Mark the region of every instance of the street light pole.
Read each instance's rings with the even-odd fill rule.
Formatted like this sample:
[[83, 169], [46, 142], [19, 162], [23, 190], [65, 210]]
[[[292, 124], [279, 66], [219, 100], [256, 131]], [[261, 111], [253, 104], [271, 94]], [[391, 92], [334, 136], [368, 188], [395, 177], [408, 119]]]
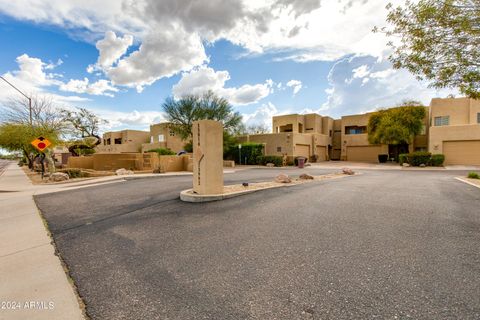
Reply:
[[4, 80], [4, 81], [17, 91], [26, 98], [28, 99], [29, 103], [29, 117], [30, 125], [34, 124], [33, 123], [32, 118], [32, 99], [29, 97], [19, 89], [16, 87], [2, 76], [0, 76], [0, 79]]

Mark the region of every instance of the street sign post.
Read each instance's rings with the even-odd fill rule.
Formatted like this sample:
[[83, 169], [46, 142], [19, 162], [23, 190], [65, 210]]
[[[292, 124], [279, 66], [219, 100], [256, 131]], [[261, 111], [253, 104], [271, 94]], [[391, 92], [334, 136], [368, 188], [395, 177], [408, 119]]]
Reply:
[[38, 151], [42, 152], [51, 145], [51, 142], [47, 139], [43, 137], [38, 137], [38, 138], [32, 141], [31, 143]]

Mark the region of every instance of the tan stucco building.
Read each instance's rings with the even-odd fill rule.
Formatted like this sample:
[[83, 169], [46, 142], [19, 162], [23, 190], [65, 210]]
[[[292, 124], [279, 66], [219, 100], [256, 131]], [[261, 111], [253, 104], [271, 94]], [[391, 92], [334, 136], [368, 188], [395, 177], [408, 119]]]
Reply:
[[158, 148], [167, 148], [177, 153], [183, 150], [185, 143], [175, 132], [171, 127], [171, 123], [160, 123], [158, 124], [154, 124], [150, 126], [150, 133], [149, 142], [141, 145], [142, 152]]
[[177, 153], [182, 150], [185, 143], [181, 138], [177, 136], [175, 132], [171, 128], [171, 123], [159, 123], [150, 126], [150, 131], [128, 130], [109, 132], [103, 133], [102, 144], [96, 147], [96, 153], [128, 153], [145, 152], [152, 149], [161, 148], [168, 148]]
[[120, 131], [110, 132], [103, 133], [102, 144], [98, 145], [95, 149], [97, 153], [123, 153], [140, 152], [142, 144], [148, 142], [150, 138], [150, 133], [146, 131], [132, 130], [124, 130]]
[[265, 146], [265, 155], [275, 155], [280, 156], [287, 155], [290, 161], [295, 157], [299, 156], [303, 156], [310, 159], [315, 158], [316, 161], [325, 161], [331, 158], [333, 150], [332, 140], [334, 127], [334, 120], [329, 117], [321, 116], [317, 114], [307, 114], [303, 115], [295, 114], [290, 115], [278, 116], [273, 117], [272, 122], [273, 133], [269, 134], [264, 134], [248, 135], [240, 137], [240, 142], [250, 142], [263, 143]]
[[480, 100], [475, 100], [466, 98], [432, 99], [430, 107], [430, 123], [431, 123], [429, 135], [429, 150], [432, 154], [441, 153], [445, 154], [445, 164], [450, 165], [462, 164], [463, 165], [480, 165]]
[[311, 161], [340, 160], [370, 162], [378, 162], [378, 154], [387, 154], [392, 158], [397, 158], [399, 153], [418, 151], [429, 151], [434, 154], [442, 152], [446, 156], [445, 164], [455, 164], [480, 165], [480, 101], [466, 98], [450, 98], [446, 99], [433, 99], [424, 120], [424, 128], [420, 135], [415, 136], [411, 144], [402, 146], [384, 145], [373, 145], [368, 142], [367, 124], [371, 113], [344, 116], [336, 120], [329, 117], [316, 114], [301, 115], [297, 114], [278, 116], [272, 118], [272, 133], [242, 136], [239, 142], [255, 142], [265, 144], [265, 155], [287, 155], [291, 159], [298, 156], [308, 157]]

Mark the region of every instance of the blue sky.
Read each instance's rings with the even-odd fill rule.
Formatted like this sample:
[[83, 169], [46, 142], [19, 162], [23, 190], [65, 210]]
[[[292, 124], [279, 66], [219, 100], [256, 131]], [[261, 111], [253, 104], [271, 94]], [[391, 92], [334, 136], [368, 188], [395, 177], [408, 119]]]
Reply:
[[[212, 90], [230, 101], [236, 110], [243, 114], [247, 125], [269, 125], [271, 117], [277, 114], [315, 112], [333, 117], [391, 106], [407, 99], [417, 99], [427, 104], [432, 97], [448, 95], [449, 91], [438, 92], [417, 81], [404, 70], [394, 70], [388, 60], [388, 50], [384, 36], [370, 32], [374, 25], [383, 26], [386, 13], [384, 0], [271, 0], [261, 1], [213, 0], [208, 2], [191, 0], [146, 0], [135, 2], [111, 0], [99, 1], [40, 1], [26, 0], [10, 1], [0, 0], [0, 38], [4, 45], [0, 53], [0, 74], [30, 94], [52, 95], [58, 104], [87, 107], [110, 122], [103, 130], [114, 130], [126, 128], [146, 129], [150, 123], [162, 121], [161, 104], [167, 97]], [[0, 102], [16, 94], [5, 83], [0, 83]]]

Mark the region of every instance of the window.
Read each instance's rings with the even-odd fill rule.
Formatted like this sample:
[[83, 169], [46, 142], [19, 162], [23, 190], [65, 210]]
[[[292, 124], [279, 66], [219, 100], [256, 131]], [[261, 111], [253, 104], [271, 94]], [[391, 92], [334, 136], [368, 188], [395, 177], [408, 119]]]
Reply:
[[434, 126], [445, 126], [449, 125], [449, 116], [439, 116], [434, 118]]
[[477, 113], [477, 123], [480, 124], [480, 113]]
[[170, 129], [169, 132], [169, 136], [175, 136], [175, 132], [174, 131]]
[[111, 140], [109, 137], [106, 141], [106, 144], [109, 145], [111, 144]]
[[154, 138], [152, 135], [150, 138], [150, 143], [153, 143], [154, 142]]
[[115, 138], [114, 140], [114, 144], [122, 144], [122, 139], [120, 138]]
[[345, 128], [345, 134], [363, 134], [367, 133], [367, 129], [366, 126], [348, 126], [346, 127]]
[[333, 130], [329, 130], [329, 137], [332, 137], [333, 132], [331, 131]]
[[281, 152], [282, 150], [282, 148], [281, 147], [277, 147], [277, 152]]
[[165, 135], [162, 134], [158, 135], [158, 141], [160, 142], [164, 142], [165, 141], [164, 136]]

